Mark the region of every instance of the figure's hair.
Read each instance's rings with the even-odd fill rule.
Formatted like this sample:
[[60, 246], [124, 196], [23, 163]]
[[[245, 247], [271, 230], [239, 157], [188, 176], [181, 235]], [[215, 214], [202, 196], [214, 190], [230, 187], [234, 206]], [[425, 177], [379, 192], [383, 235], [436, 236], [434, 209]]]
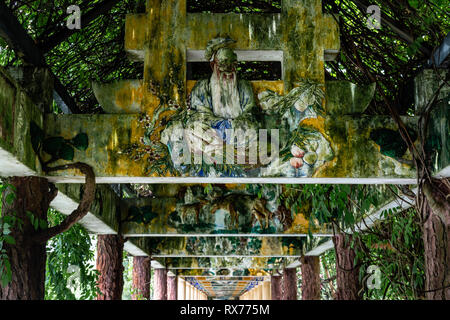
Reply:
[[228, 47], [232, 44], [236, 43], [236, 41], [228, 37], [224, 38], [223, 37], [219, 37], [213, 39], [208, 42], [205, 52], [205, 56], [206, 60], [211, 61], [215, 58], [214, 57], [217, 51], [222, 48]]

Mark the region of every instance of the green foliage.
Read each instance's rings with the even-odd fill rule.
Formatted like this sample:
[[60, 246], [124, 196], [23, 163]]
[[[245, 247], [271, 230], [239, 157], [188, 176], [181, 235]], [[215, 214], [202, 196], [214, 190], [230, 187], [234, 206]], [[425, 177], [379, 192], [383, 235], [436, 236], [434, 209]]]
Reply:
[[122, 300], [132, 300], [133, 289], [132, 282], [133, 257], [124, 251], [123, 259], [124, 271], [124, 284], [122, 296]]
[[16, 243], [11, 231], [15, 228], [21, 229], [23, 222], [18, 218], [14, 215], [10, 215], [6, 216], [2, 214], [2, 209], [3, 197], [5, 197], [4, 201], [7, 205], [11, 205], [14, 201], [16, 196], [15, 193], [16, 189], [13, 185], [6, 183], [0, 185], [0, 287], [5, 287], [11, 281], [12, 277], [10, 261], [4, 244], [13, 245]]
[[[365, 286], [364, 295], [366, 299], [423, 299], [425, 278], [424, 269], [424, 251], [421, 226], [418, 216], [413, 208], [405, 211], [390, 210], [383, 213], [385, 220], [378, 223], [366, 233], [356, 234], [355, 243], [355, 248], [358, 258], [361, 262], [362, 281]], [[369, 265], [374, 265], [380, 268], [381, 274], [381, 284], [380, 289], [367, 289], [366, 280], [369, 274], [364, 274]]]
[[[240, 79], [244, 79], [249, 81], [262, 80], [271, 81], [282, 80], [282, 66], [281, 62], [275, 61], [239, 61], [236, 68], [237, 73]], [[187, 80], [198, 80], [208, 78], [211, 76], [211, 67], [209, 62], [189, 62], [187, 66], [188, 70], [187, 75]]]
[[332, 300], [335, 298], [335, 294], [337, 286], [336, 281], [336, 256], [334, 250], [329, 250], [320, 256], [321, 266], [321, 277], [322, 283], [321, 298], [324, 300]]
[[46, 229], [47, 227], [47, 221], [43, 219], [40, 219], [33, 214], [32, 212], [28, 211], [26, 211], [26, 214], [35, 230], [37, 231], [39, 229]]
[[[339, 230], [344, 230], [348, 228], [353, 229], [355, 222], [360, 220], [373, 208], [378, 206], [382, 192], [377, 187], [368, 185], [311, 185], [304, 185], [295, 192], [296, 198], [292, 199], [288, 198], [290, 201], [294, 200], [294, 203], [289, 203], [290, 206], [295, 206], [299, 207], [306, 206], [310, 206], [309, 221], [310, 228], [315, 228], [317, 224], [322, 225], [331, 224]], [[298, 187], [288, 186], [288, 188], [300, 188]]]
[[[46, 62], [55, 74], [83, 112], [99, 113], [101, 110], [92, 90], [91, 85], [92, 81], [110, 82], [119, 79], [133, 79], [142, 78], [143, 68], [141, 62], [133, 62], [129, 60], [123, 46], [125, 21], [126, 14], [136, 12], [143, 12], [143, 0], [123, 0], [116, 4], [109, 12], [105, 12], [86, 27], [78, 30], [66, 40], [45, 52]], [[78, 0], [14, 1], [6, 0], [5, 3], [9, 6], [24, 28], [39, 46], [46, 46], [48, 40], [63, 30], [68, 16], [66, 10], [71, 5], [79, 5], [83, 15], [104, 0], [97, 0], [84, 1]], [[16, 66], [22, 64], [20, 57], [0, 38], [0, 65], [5, 66]]]
[[[440, 45], [450, 30], [450, 23], [448, 7], [448, 0], [413, 0], [403, 1], [375, 0], [368, 2], [349, 0], [323, 0], [324, 13], [339, 15], [341, 52], [337, 60], [325, 62], [327, 79], [347, 80], [357, 84], [366, 84], [375, 81], [392, 106], [401, 114], [414, 114], [414, 104], [411, 88], [411, 81], [417, 74], [418, 69], [425, 66], [435, 48]], [[381, 10], [381, 29], [370, 29], [367, 25], [368, 14], [365, 6], [360, 3], [368, 5], [378, 5]], [[366, 112], [370, 114], [389, 114], [389, 110], [379, 91]], [[373, 77], [369, 77], [369, 72]]]
[[[376, 208], [380, 207], [382, 198], [385, 193], [381, 188], [375, 186], [353, 185], [305, 185], [300, 188], [293, 186], [295, 196], [289, 205], [296, 202], [299, 207], [303, 205], [311, 206], [310, 219], [310, 226], [328, 224], [332, 224], [338, 232], [351, 231], [353, 236], [352, 246], [356, 254], [356, 262], [360, 268], [360, 280], [363, 285], [364, 299], [418, 299], [423, 298], [424, 279], [424, 252], [421, 225], [419, 218], [414, 209], [402, 211], [395, 209], [390, 209], [383, 212], [381, 221], [371, 227], [362, 224], [367, 230], [361, 231], [355, 228], [355, 223], [359, 222]], [[381, 273], [381, 284], [380, 289], [368, 289], [367, 282], [371, 274], [366, 272], [369, 266], [375, 266], [379, 268]], [[323, 266], [326, 270], [328, 279], [333, 276], [331, 270], [335, 269], [333, 252], [324, 255]], [[332, 297], [334, 285], [331, 281], [325, 286], [323, 294], [328, 298]], [[284, 200], [291, 199], [288, 195]]]
[[[95, 299], [98, 291], [97, 285], [98, 273], [95, 269], [94, 260], [94, 253], [90, 236], [84, 228], [77, 223], [67, 231], [52, 238], [47, 244], [47, 261], [46, 265], [45, 300], [72, 300], [77, 299], [86, 300]], [[58, 224], [66, 217], [51, 208], [48, 213], [49, 223], [51, 227]], [[77, 296], [68, 287], [69, 281], [77, 276], [73, 271], [73, 267], [79, 268], [79, 286], [79, 291]]]

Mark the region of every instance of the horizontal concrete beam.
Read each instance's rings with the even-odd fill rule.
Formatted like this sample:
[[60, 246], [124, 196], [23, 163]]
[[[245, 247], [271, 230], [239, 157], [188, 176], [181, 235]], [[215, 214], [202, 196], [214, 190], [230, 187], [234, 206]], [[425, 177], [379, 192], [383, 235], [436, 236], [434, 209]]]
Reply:
[[153, 237], [129, 238], [127, 242], [136, 245], [144, 251], [150, 253], [153, 258], [200, 258], [204, 257], [217, 258], [229, 257], [240, 258], [258, 257], [262, 258], [281, 257], [288, 258], [301, 256], [306, 252], [306, 248], [314, 247], [320, 242], [326, 241], [326, 239], [319, 238], [315, 238], [311, 241], [306, 238], [286, 237], [281, 238], [275, 237], [231, 237], [222, 236], [218, 237]]
[[[226, 34], [240, 41], [236, 44], [236, 48], [254, 51], [266, 51], [272, 49], [281, 49], [285, 46], [281, 39], [285, 39], [280, 33], [283, 28], [280, 14], [238, 14], [228, 13], [224, 14], [218, 13], [213, 14], [195, 13], [187, 13], [187, 22], [186, 47], [198, 51], [205, 49], [207, 41], [213, 38], [218, 34]], [[148, 14], [128, 14], [126, 20], [126, 26], [125, 49], [129, 54], [130, 58], [136, 61], [144, 61], [148, 18]], [[324, 15], [323, 20], [318, 23], [322, 29], [322, 33], [324, 42], [324, 60], [329, 61], [334, 60], [340, 48], [337, 23], [331, 15]], [[253, 61], [272, 61], [270, 60], [250, 60]], [[208, 28], [200, 27], [208, 24]], [[251, 37], [254, 32], [257, 36]], [[192, 32], [195, 34], [188, 34]]]
[[242, 277], [246, 278], [251, 277], [261, 277], [266, 276], [266, 277], [271, 275], [270, 270], [259, 269], [257, 268], [235, 269], [220, 269], [207, 268], [203, 269], [173, 269], [169, 271], [178, 276], [183, 277], [212, 277], [216, 278], [229, 277]]
[[[82, 132], [87, 133], [89, 138], [89, 148], [85, 151], [76, 150], [74, 160], [87, 163], [94, 167], [97, 183], [265, 183], [288, 184], [318, 183], [393, 184], [415, 184], [415, 173], [413, 169], [389, 157], [382, 155], [377, 144], [368, 138], [373, 130], [380, 128], [396, 130], [394, 122], [388, 117], [381, 117], [331, 115], [321, 119], [310, 119], [308, 125], [325, 132], [332, 144], [335, 156], [333, 160], [318, 168], [312, 177], [291, 178], [287, 177], [260, 176], [241, 178], [217, 178], [154, 176], [144, 171], [147, 164], [146, 158], [136, 162], [119, 152], [131, 143], [138, 143], [143, 134], [143, 128], [138, 128], [138, 114], [81, 115], [57, 115], [49, 114], [44, 117], [19, 86], [3, 72], [0, 75], [0, 111], [4, 115], [0, 120], [0, 159], [5, 165], [0, 166], [0, 176], [41, 174], [37, 160], [31, 145], [30, 121], [34, 122], [45, 129], [48, 136], [62, 136], [69, 139]], [[442, 147], [438, 150], [435, 172], [442, 171], [447, 166], [450, 159], [447, 155], [450, 141], [446, 136], [448, 129], [446, 106], [442, 106], [432, 118], [434, 138], [440, 140]], [[48, 178], [54, 183], [81, 183], [85, 180], [76, 171], [60, 172]], [[411, 127], [415, 127], [417, 118], [405, 117], [404, 122]], [[337, 103], [338, 97], [333, 96], [328, 100], [334, 101], [328, 108]], [[342, 84], [338, 84], [337, 88], [341, 88]]]
[[239, 269], [263, 269], [265, 270], [280, 269], [299, 259], [297, 258], [260, 258], [256, 257], [244, 258], [231, 258], [227, 257], [223, 258], [209, 258], [204, 257], [200, 258], [153, 258], [168, 269], [211, 269], [215, 270], [226, 269], [232, 270]]
[[[414, 184], [418, 181], [414, 178], [305, 178], [253, 178], [216, 178], [186, 177], [118, 177], [96, 177], [96, 184], [128, 184], [132, 183], [143, 184], [354, 184], [385, 184], [408, 185]], [[84, 177], [75, 175], [71, 176], [45, 176], [48, 180], [54, 183], [81, 183]], [[444, 177], [449, 177], [449, 173]]]
[[[315, 177], [288, 178], [267, 176], [261, 177], [233, 178], [166, 177], [149, 176], [145, 171], [147, 165], [146, 158], [136, 161], [119, 153], [124, 147], [134, 143], [140, 144], [139, 137], [143, 136], [143, 131], [138, 125], [138, 115], [118, 114], [109, 115], [46, 115], [45, 123], [52, 123], [46, 127], [48, 136], [61, 136], [68, 139], [72, 138], [81, 132], [88, 133], [90, 144], [86, 152], [75, 151], [75, 161], [85, 162], [93, 166], [99, 183], [124, 183], [128, 182], [139, 183], [274, 183], [285, 184], [308, 183], [376, 183], [409, 184], [414, 183], [414, 171], [393, 159], [381, 154], [377, 145], [368, 138], [371, 131], [377, 128], [390, 128], [395, 129], [395, 125], [389, 117], [373, 117], [361, 116], [357, 119], [349, 117], [326, 117], [325, 124], [334, 130], [348, 128], [338, 134], [343, 136], [333, 136], [331, 132], [331, 140], [335, 139], [343, 142], [335, 143], [335, 159], [317, 173]], [[79, 183], [80, 176], [73, 172], [59, 172], [50, 177], [51, 181], [66, 183]], [[360, 132], [356, 136], [354, 132]]]
[[[285, 245], [297, 246], [305, 241], [308, 234], [309, 222], [302, 212], [293, 213], [292, 222], [287, 230], [274, 213], [270, 218], [269, 211], [273, 212], [277, 208], [268, 209], [266, 204], [267, 218], [257, 218], [252, 212], [250, 206], [254, 198], [250, 195], [244, 194], [242, 192], [229, 195], [229, 200], [219, 197], [216, 203], [212, 200], [201, 204], [198, 199], [194, 204], [186, 203], [182, 196], [174, 197], [163, 197], [136, 199], [124, 199], [126, 206], [122, 212], [122, 219], [130, 221], [138, 214], [143, 216], [147, 214], [147, 220], [135, 222], [123, 222], [122, 227], [123, 235], [129, 237], [149, 237], [153, 239], [139, 241], [147, 241], [146, 245], [150, 248], [155, 247], [161, 238], [178, 237], [171, 240], [164, 240], [171, 246], [181, 248], [185, 246], [185, 242], [180, 242], [179, 237], [212, 237], [225, 236], [233, 243], [237, 243], [240, 239], [230, 239], [230, 237], [275, 237], [283, 237]], [[312, 230], [313, 235], [317, 237], [331, 236], [332, 232], [325, 226]], [[223, 201], [233, 201], [235, 205], [235, 213], [226, 206], [222, 207]], [[274, 246], [277, 244], [277, 240], [265, 240]], [[247, 243], [259, 243], [254, 238]], [[215, 239], [205, 241], [212, 244]], [[279, 246], [277, 250], [281, 253], [283, 249]], [[217, 203], [217, 209], [213, 211]], [[199, 204], [197, 209], [195, 203]]]

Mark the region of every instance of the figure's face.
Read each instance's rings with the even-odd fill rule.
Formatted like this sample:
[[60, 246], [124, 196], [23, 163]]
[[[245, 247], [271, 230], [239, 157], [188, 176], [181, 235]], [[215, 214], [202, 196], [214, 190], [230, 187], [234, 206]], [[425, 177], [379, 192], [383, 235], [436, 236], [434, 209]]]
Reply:
[[222, 48], [217, 51], [214, 62], [217, 66], [219, 72], [227, 77], [232, 75], [236, 71], [237, 63], [237, 56], [232, 49], [228, 48]]

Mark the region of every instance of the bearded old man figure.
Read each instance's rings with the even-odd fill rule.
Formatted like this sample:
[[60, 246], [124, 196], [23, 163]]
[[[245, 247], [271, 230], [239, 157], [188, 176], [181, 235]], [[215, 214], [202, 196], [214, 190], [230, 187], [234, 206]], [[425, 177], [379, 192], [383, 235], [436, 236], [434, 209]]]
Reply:
[[[202, 155], [203, 161], [209, 164], [214, 163], [231, 163], [228, 154], [224, 157], [225, 146], [230, 145], [239, 150], [248, 150], [251, 145], [256, 157], [256, 150], [258, 127], [257, 122], [254, 117], [256, 105], [251, 84], [247, 81], [238, 79], [236, 70], [237, 64], [237, 55], [229, 46], [236, 41], [223, 38], [216, 38], [209, 42], [204, 56], [210, 63], [212, 70], [211, 78], [199, 80], [194, 87], [190, 96], [190, 107], [184, 120], [173, 124], [163, 132], [161, 141], [169, 147], [174, 163], [182, 164], [190, 161], [185, 154], [188, 148], [190, 153], [196, 155]], [[201, 162], [194, 160], [194, 164]], [[197, 160], [202, 157], [193, 157]], [[242, 163], [242, 159], [237, 163]]]

